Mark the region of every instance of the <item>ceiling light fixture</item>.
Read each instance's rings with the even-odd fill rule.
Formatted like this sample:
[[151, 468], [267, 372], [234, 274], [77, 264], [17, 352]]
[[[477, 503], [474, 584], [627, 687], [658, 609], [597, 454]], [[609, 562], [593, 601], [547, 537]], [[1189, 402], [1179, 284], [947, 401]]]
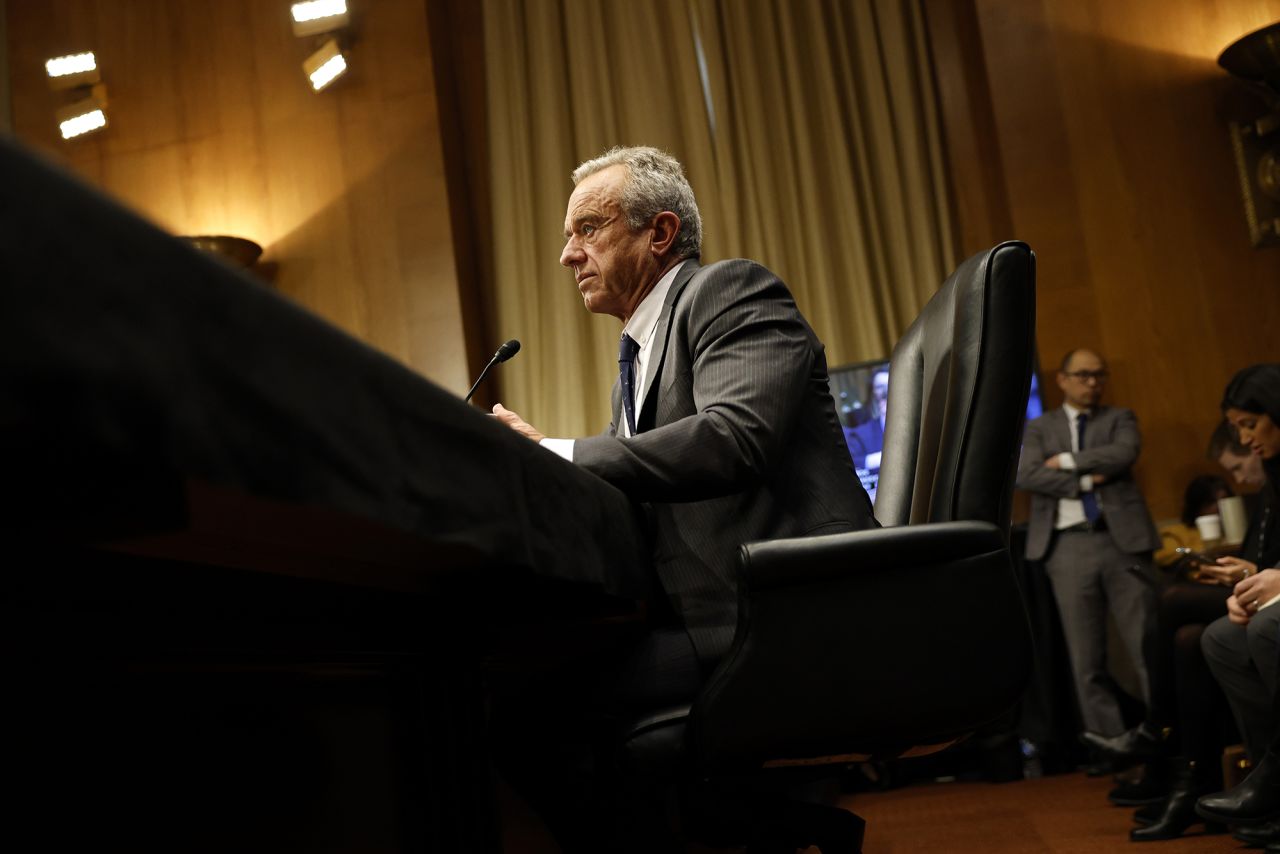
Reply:
[[304, 61], [303, 68], [309, 79], [314, 90], [319, 91], [327, 86], [347, 70], [347, 63], [335, 39], [329, 39], [314, 53]]
[[294, 34], [299, 37], [328, 32], [346, 26], [349, 22], [349, 15], [346, 0], [310, 0], [310, 2], [294, 3], [291, 7]]
[[100, 76], [95, 54], [91, 51], [51, 58], [44, 64], [51, 89], [60, 90], [98, 83]]

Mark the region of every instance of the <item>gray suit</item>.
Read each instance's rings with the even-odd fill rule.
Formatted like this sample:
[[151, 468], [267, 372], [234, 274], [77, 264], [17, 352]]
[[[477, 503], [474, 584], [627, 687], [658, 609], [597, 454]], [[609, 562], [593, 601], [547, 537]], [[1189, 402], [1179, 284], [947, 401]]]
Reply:
[[1246, 626], [1235, 625], [1225, 615], [1208, 626], [1201, 638], [1202, 649], [1210, 669], [1228, 698], [1240, 732], [1255, 765], [1260, 762], [1277, 734], [1277, 704], [1280, 685], [1280, 602], [1254, 614]]
[[[1130, 409], [1098, 407], [1089, 417], [1084, 450], [1075, 452], [1076, 471], [1064, 471], [1045, 467], [1044, 460], [1059, 453], [1072, 451], [1070, 427], [1065, 409], [1054, 410], [1027, 424], [1019, 467], [1017, 486], [1032, 493], [1026, 555], [1031, 560], [1043, 559], [1058, 602], [1085, 729], [1105, 735], [1116, 735], [1125, 729], [1106, 664], [1106, 614], [1109, 607], [1139, 677], [1144, 700], [1150, 700], [1145, 660], [1155, 632], [1155, 599], [1148, 556], [1160, 541], [1140, 490], [1130, 474], [1142, 446], [1136, 420]], [[1059, 500], [1080, 497], [1080, 475], [1103, 474], [1106, 480], [1097, 490], [1107, 530], [1055, 532]]]
[[687, 262], [670, 286], [656, 330], [637, 413], [638, 436], [616, 436], [622, 410], [619, 384], [613, 388], [613, 421], [604, 435], [576, 441], [573, 460], [638, 500], [652, 503], [655, 569], [676, 613], [680, 615], [703, 664], [710, 665], [727, 651], [737, 621], [737, 547], [751, 540], [830, 533], [874, 527], [871, 505], [855, 474], [829, 392], [824, 348], [799, 312], [785, 284], [761, 265], [738, 259], [703, 267]]

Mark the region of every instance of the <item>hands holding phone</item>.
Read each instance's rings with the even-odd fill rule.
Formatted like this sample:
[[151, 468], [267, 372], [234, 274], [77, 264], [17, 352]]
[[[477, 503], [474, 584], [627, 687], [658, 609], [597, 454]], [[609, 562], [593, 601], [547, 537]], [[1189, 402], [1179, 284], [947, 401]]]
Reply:
[[1202, 583], [1232, 586], [1257, 572], [1257, 567], [1252, 562], [1231, 556], [1214, 557], [1186, 548], [1179, 547], [1175, 551], [1179, 554], [1197, 563], [1197, 580]]

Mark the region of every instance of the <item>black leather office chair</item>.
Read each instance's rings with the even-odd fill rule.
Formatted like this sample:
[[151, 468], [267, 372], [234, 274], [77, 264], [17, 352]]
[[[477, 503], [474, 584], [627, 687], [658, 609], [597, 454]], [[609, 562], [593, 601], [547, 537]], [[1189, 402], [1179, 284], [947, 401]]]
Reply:
[[[1007, 546], [1011, 498], [1032, 365], [1034, 318], [1034, 255], [1024, 243], [1008, 242], [966, 260], [934, 296], [894, 350], [876, 514], [885, 528], [854, 533], [748, 544], [742, 548], [739, 621], [733, 646], [690, 708], [668, 709], [636, 723], [625, 743], [622, 760], [634, 769], [680, 771], [691, 781], [717, 781], [717, 792], [750, 793], [765, 769], [921, 755], [943, 749], [1006, 712], [1018, 700], [1031, 670], [1031, 638]], [[817, 844], [825, 854], [860, 851], [862, 819], [839, 809], [751, 796], [713, 831], [717, 842], [748, 842], [755, 851], [786, 851]]]

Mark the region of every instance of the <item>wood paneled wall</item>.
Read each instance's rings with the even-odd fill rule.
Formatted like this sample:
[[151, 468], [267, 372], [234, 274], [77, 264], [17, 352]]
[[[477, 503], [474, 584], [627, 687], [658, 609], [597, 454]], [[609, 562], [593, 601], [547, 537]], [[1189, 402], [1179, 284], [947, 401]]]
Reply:
[[[465, 392], [470, 374], [464, 332], [473, 297], [458, 284], [426, 13], [424, 0], [381, 0], [354, 4], [348, 73], [325, 92], [312, 93], [300, 64], [322, 39], [292, 36], [288, 0], [7, 0], [14, 131], [22, 137], [173, 234], [238, 234], [261, 243], [281, 291], [447, 388]], [[42, 69], [45, 58], [86, 49], [96, 50], [109, 97], [108, 129], [71, 142], [59, 139], [53, 113], [63, 97], [48, 90]]]
[[1061, 402], [1053, 374], [1063, 353], [1076, 346], [1092, 347], [1108, 358], [1113, 373], [1106, 399], [1136, 410], [1145, 438], [1137, 474], [1156, 518], [1177, 516], [1185, 483], [1196, 473], [1217, 470], [1203, 456], [1224, 386], [1234, 370], [1254, 362], [1280, 360], [1280, 250], [1251, 249], [1225, 122], [1259, 107], [1215, 62], [1221, 49], [1240, 36], [1280, 18], [1280, 0], [926, 0], [955, 195], [959, 240], [966, 255], [1007, 237], [1027, 240], [1038, 255], [1038, 347], [1050, 405]]

